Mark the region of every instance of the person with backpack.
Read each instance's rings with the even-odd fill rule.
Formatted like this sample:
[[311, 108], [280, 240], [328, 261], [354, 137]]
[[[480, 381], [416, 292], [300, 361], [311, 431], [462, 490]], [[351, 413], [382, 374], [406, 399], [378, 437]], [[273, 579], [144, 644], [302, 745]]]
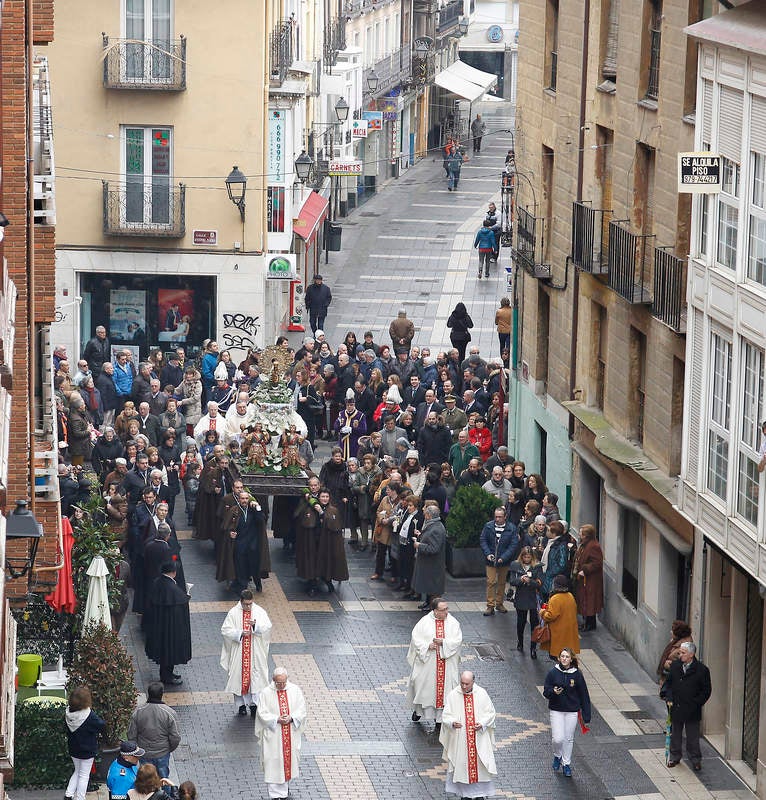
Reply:
[[494, 256], [496, 241], [495, 233], [492, 228], [492, 222], [490, 218], [485, 218], [482, 227], [477, 231], [473, 246], [479, 250], [479, 261], [478, 278], [481, 279], [482, 275], [482, 270], [484, 270], [485, 277], [489, 278], [489, 265]]

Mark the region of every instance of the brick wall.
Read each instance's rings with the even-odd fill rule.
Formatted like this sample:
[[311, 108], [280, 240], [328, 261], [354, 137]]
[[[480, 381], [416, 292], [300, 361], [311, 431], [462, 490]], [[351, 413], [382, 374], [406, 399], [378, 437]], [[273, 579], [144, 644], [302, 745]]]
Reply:
[[47, 44], [54, 40], [54, 0], [33, 0], [33, 40], [35, 45]]

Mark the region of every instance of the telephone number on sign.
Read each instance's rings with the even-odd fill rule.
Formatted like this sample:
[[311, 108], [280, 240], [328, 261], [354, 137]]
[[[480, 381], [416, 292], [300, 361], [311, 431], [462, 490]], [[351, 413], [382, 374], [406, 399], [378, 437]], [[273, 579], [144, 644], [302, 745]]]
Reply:
[[683, 175], [683, 184], [715, 184], [719, 183], [719, 179], [718, 175]]

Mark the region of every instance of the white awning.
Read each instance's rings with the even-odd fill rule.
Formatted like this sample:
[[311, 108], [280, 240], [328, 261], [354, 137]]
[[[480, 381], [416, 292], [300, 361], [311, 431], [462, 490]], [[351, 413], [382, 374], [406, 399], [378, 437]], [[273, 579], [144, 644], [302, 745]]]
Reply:
[[477, 69], [461, 61], [457, 61], [436, 75], [435, 80], [436, 84], [459, 96], [474, 102], [485, 93], [489, 88], [497, 83], [497, 76]]
[[457, 95], [470, 101], [475, 101], [485, 93], [484, 88], [457, 75], [452, 69], [452, 66], [437, 74], [435, 78], [435, 84]]
[[308, 87], [308, 82], [303, 79], [287, 79], [282, 82], [280, 86], [273, 87], [269, 87], [269, 91], [270, 95], [279, 95], [302, 96], [306, 94]]

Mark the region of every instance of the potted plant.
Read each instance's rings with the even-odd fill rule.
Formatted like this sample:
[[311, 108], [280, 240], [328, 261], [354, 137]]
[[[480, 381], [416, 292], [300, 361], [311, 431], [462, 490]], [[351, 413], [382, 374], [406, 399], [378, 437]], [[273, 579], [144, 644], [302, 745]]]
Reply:
[[44, 696], [29, 698], [17, 704], [15, 715], [15, 732], [14, 741], [15, 759], [12, 785], [17, 788], [28, 787], [51, 789], [60, 789], [65, 786], [72, 772], [72, 764], [68, 751], [65, 720], [67, 701], [60, 697]]
[[452, 577], [481, 577], [485, 575], [485, 559], [480, 546], [480, 536], [483, 526], [493, 517], [494, 509], [503, 504], [499, 499], [485, 491], [478, 484], [458, 488], [454, 501], [447, 516], [446, 527], [448, 537], [447, 558], [447, 568]]
[[110, 764], [118, 753], [120, 740], [126, 737], [130, 719], [138, 694], [134, 681], [135, 671], [131, 659], [117, 633], [101, 623], [90, 625], [84, 629], [75, 649], [74, 659], [68, 671], [67, 692], [80, 685], [88, 685], [93, 697], [93, 711], [106, 722], [97, 774], [104, 780]]

